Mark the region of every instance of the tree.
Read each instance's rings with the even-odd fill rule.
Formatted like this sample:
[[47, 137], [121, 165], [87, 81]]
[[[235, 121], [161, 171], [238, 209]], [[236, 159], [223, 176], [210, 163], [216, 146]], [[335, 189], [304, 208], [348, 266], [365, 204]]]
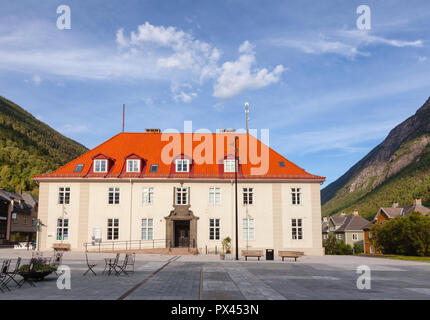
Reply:
[[370, 227], [370, 231], [372, 234], [372, 241], [376, 248], [386, 254], [415, 255], [426, 256], [430, 256], [430, 221], [429, 217], [422, 216], [419, 212], [415, 212], [407, 217], [398, 217], [382, 223], [377, 223]]

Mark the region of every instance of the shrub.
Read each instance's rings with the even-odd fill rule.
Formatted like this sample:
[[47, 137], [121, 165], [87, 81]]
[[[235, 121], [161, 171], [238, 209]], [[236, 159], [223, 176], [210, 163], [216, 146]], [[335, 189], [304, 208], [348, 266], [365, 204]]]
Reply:
[[346, 244], [342, 241], [337, 239], [336, 238], [334, 234], [329, 234], [327, 238], [323, 242], [323, 246], [325, 249], [325, 254], [330, 255], [350, 255], [354, 252], [353, 251], [351, 246]]
[[225, 237], [227, 238], [224, 238], [222, 242], [223, 252], [229, 254], [231, 253], [231, 238], [229, 237]]
[[363, 251], [362, 246], [361, 246], [358, 244], [354, 244], [353, 250], [354, 248], [354, 254], [359, 254], [363, 253]]

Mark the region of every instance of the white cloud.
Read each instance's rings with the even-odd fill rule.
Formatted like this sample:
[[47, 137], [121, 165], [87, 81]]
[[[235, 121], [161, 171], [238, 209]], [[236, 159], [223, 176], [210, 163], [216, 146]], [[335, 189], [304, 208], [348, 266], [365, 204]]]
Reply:
[[[190, 83], [181, 83], [181, 84], [173, 80], [171, 86], [170, 90], [171, 90], [174, 101], [179, 102], [189, 103], [190, 102], [198, 96], [196, 92], [192, 92], [190, 91], [194, 89]], [[189, 92], [184, 92], [187, 91]]]
[[277, 42], [281, 45], [294, 48], [299, 49], [304, 52], [310, 54], [315, 54], [334, 53], [349, 57], [354, 57], [358, 55], [369, 55], [366, 53], [360, 52], [356, 46], [351, 45], [343, 43], [339, 41], [330, 41], [322, 39], [310, 41], [306, 40], [288, 40]]
[[174, 95], [174, 100], [177, 101], [181, 101], [185, 103], [189, 103], [190, 102], [195, 98], [197, 97], [197, 93], [194, 92], [186, 93], [182, 91], [177, 94]]
[[82, 133], [90, 131], [89, 130], [89, 129], [86, 125], [66, 124], [58, 128], [58, 131], [64, 134]]
[[203, 68], [205, 74], [210, 73], [206, 68], [211, 65], [215, 65], [220, 57], [220, 51], [208, 43], [195, 39], [193, 35], [171, 26], [168, 27], [151, 25], [148, 21], [143, 24], [138, 26], [137, 31], [132, 31], [129, 37], [124, 36], [123, 28], [117, 32], [117, 43], [120, 49], [133, 49], [137, 51], [143, 50], [151, 52], [159, 48], [164, 49], [163, 53], [157, 52], [156, 61], [156, 66], [160, 69], [185, 69], [194, 71], [200, 78]]
[[418, 57], [418, 59], [419, 62], [423, 62], [427, 61], [428, 58], [425, 56], [422, 56]]
[[220, 74], [214, 87], [214, 92], [212, 96], [223, 99], [228, 99], [248, 89], [257, 89], [279, 81], [285, 68], [281, 65], [276, 66], [271, 72], [265, 68], [253, 70], [250, 69], [256, 63], [254, 48], [247, 40], [239, 47], [239, 53], [241, 54], [237, 60], [223, 63]]
[[318, 54], [335, 53], [346, 57], [353, 58], [360, 55], [369, 57], [370, 53], [362, 50], [371, 45], [386, 45], [400, 48], [403, 47], [423, 47], [423, 40], [407, 41], [386, 38], [374, 35], [371, 32], [362, 30], [341, 30], [333, 32], [328, 32], [324, 34], [315, 35], [303, 34], [291, 38], [275, 39], [271, 41], [276, 45], [290, 47], [298, 49], [309, 54]]
[[36, 85], [40, 85], [42, 81], [41, 77], [38, 75], [34, 75], [31, 79], [27, 79], [23, 81], [27, 83], [29, 83], [30, 82]]
[[40, 85], [40, 84], [42, 81], [41, 77], [38, 75], [34, 75], [32, 79], [32, 82], [36, 85]]
[[239, 49], [240, 58], [236, 61], [221, 62], [222, 52], [212, 44], [195, 38], [193, 34], [180, 30], [175, 27], [155, 26], [147, 22], [141, 25], [127, 35], [123, 29], [119, 29], [115, 35], [116, 49], [109, 45], [95, 45], [83, 42], [71, 33], [59, 33], [44, 22], [25, 24], [18, 30], [0, 23], [0, 70], [16, 71], [38, 75], [31, 81], [39, 85], [43, 78], [48, 78], [57, 83], [64, 83], [66, 79], [107, 81], [114, 80], [159, 80], [166, 83], [192, 83], [191, 87], [172, 90], [172, 97], [174, 101], [189, 102], [197, 97], [197, 90], [192, 87], [203, 86], [205, 82], [215, 82], [213, 96], [226, 98], [242, 92], [247, 89], [257, 89], [278, 81], [283, 70], [283, 66], [278, 66], [270, 73], [266, 68], [251, 70], [255, 63], [254, 47], [246, 40]]

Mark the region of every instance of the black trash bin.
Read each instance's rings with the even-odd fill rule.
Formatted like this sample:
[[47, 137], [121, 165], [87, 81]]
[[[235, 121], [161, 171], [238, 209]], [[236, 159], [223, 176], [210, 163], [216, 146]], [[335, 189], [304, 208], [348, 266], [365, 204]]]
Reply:
[[274, 260], [274, 249], [266, 249], [266, 260]]

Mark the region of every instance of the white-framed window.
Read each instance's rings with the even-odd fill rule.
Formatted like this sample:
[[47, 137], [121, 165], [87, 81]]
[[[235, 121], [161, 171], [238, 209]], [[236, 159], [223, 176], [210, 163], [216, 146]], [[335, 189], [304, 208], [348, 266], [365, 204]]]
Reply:
[[243, 204], [246, 205], [252, 205], [254, 201], [254, 193], [253, 188], [243, 188]]
[[298, 205], [302, 204], [302, 201], [301, 188], [291, 188], [292, 204], [294, 205]]
[[94, 172], [107, 172], [107, 160], [105, 159], [95, 159], [94, 162]]
[[234, 173], [236, 169], [235, 166], [235, 159], [225, 159], [224, 162], [224, 172], [227, 173]]
[[118, 240], [119, 238], [119, 219], [117, 218], [109, 218], [107, 221], [107, 240]]
[[175, 190], [175, 201], [176, 205], [187, 205], [188, 203], [188, 188], [182, 187], [176, 187]]
[[189, 172], [189, 163], [190, 163], [189, 159], [176, 159], [176, 172]]
[[254, 219], [250, 218], [246, 218], [244, 219], [243, 220], [243, 240], [255, 240], [255, 230]]
[[336, 237], [338, 240], [342, 240], [342, 234], [338, 233], [337, 232]]
[[374, 246], [370, 246], [370, 253], [373, 254], [374, 252]]
[[119, 204], [120, 202], [120, 188], [118, 187], [109, 187], [108, 198], [108, 203], [111, 204]]
[[153, 187], [143, 187], [142, 192], [142, 203], [145, 204], [153, 204], [154, 198], [154, 191]]
[[151, 218], [145, 218], [143, 219], [142, 220], [141, 239], [142, 240], [153, 240], [153, 219]]
[[58, 203], [61, 204], [70, 204], [70, 187], [59, 187], [59, 194]]
[[137, 159], [128, 159], [127, 162], [127, 172], [131, 173], [140, 172], [140, 163], [141, 161]]
[[221, 192], [219, 187], [210, 187], [209, 190], [209, 204], [212, 205], [217, 205], [221, 203]]
[[64, 219], [61, 218], [57, 219], [57, 227], [56, 240], [68, 240], [69, 226], [69, 219]]
[[220, 240], [220, 219], [216, 218], [213, 218], [209, 219], [209, 240]]
[[353, 233], [352, 236], [352, 240], [356, 241], [357, 239], [358, 241], [358, 234], [357, 233]]
[[327, 234], [323, 234], [322, 238], [324, 239], [324, 240], [328, 238], [328, 235]]
[[292, 239], [295, 240], [302, 240], [303, 238], [302, 219], [292, 219]]

